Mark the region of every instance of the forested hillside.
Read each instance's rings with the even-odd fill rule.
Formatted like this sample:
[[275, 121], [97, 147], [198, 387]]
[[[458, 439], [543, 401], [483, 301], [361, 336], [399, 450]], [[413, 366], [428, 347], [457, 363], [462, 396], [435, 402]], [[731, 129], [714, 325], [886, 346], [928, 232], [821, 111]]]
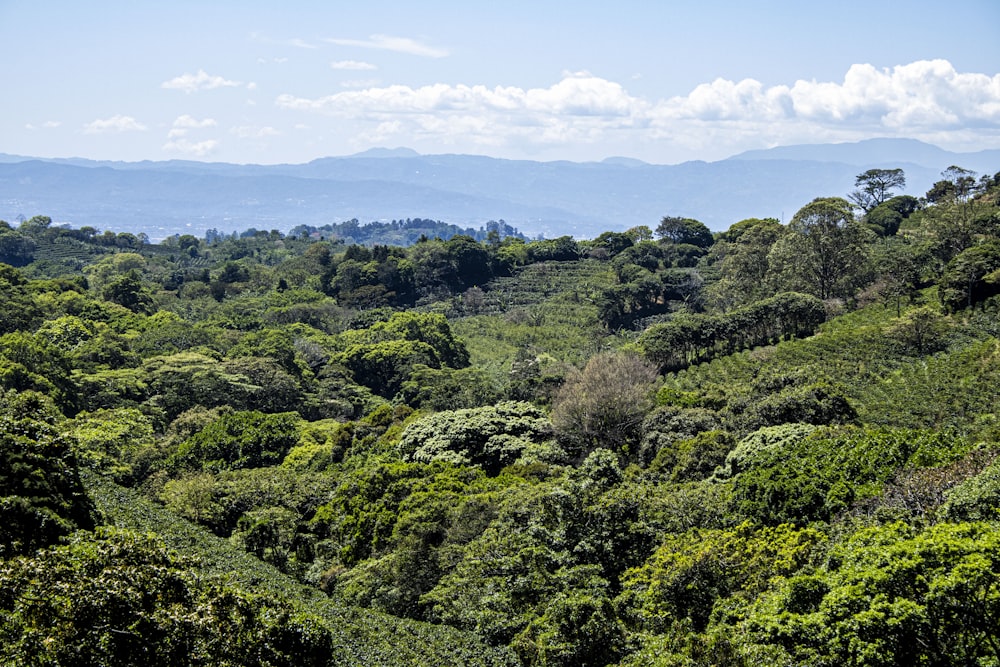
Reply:
[[[951, 167], [923, 197], [904, 196], [902, 169], [874, 169], [858, 175], [853, 192], [815, 198], [789, 220], [745, 219], [714, 235], [698, 220], [675, 216], [591, 239], [528, 240], [501, 221], [474, 236], [408, 238], [411, 221], [368, 226], [352, 222], [296, 230], [173, 236], [157, 244], [131, 233], [59, 227], [42, 215], [0, 229], [0, 663], [15, 665], [883, 665], [998, 665], [1000, 658], [1000, 178]], [[399, 243], [364, 242], [372, 234], [398, 234]]]

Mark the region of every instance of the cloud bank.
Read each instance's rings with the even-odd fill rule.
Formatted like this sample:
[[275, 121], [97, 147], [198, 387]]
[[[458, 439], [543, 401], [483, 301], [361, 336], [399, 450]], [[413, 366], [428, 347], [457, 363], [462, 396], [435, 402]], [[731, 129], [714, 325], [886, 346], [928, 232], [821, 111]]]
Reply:
[[365, 138], [375, 143], [406, 140], [412, 137], [444, 143], [467, 143], [494, 146], [528, 143], [555, 144], [569, 142], [597, 143], [629, 137], [631, 141], [665, 141], [695, 149], [752, 135], [755, 144], [854, 140], [870, 136], [904, 136], [939, 141], [944, 137], [971, 142], [977, 134], [1000, 138], [1000, 74], [960, 73], [946, 60], [927, 60], [881, 69], [865, 63], [851, 66], [841, 81], [797, 81], [788, 85], [765, 86], [752, 78], [736, 81], [720, 79], [697, 86], [689, 94], [655, 101], [630, 94], [623, 85], [585, 72], [569, 73], [548, 88], [439, 84], [416, 87], [396, 85], [339, 92], [314, 99], [282, 94], [274, 102], [279, 109], [320, 114], [359, 121], [367, 126]]

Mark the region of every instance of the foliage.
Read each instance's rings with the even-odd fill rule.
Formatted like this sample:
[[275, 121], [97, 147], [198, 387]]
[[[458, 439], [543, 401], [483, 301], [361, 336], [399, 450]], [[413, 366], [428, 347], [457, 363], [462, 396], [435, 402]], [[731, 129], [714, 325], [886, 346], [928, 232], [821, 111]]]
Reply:
[[709, 299], [715, 305], [728, 309], [770, 297], [768, 253], [777, 241], [787, 231], [778, 220], [771, 218], [761, 219], [751, 218], [736, 223], [720, 236], [712, 249], [710, 256], [717, 263], [720, 279], [709, 288]]
[[[227, 624], [240, 634], [209, 660], [223, 664], [308, 663], [315, 647], [326, 664], [993, 664], [995, 525], [996, 517], [1000, 387], [995, 254], [1000, 180], [954, 167], [921, 199], [897, 194], [897, 169], [862, 173], [853, 196], [814, 200], [785, 226], [776, 220], [745, 219], [714, 235], [693, 219], [665, 218], [657, 235], [645, 224], [588, 239], [519, 239], [505, 223], [410, 238], [425, 221], [382, 223], [371, 230], [414, 242], [406, 247], [363, 240], [363, 225], [172, 237], [157, 244], [139, 236], [55, 226], [43, 215], [14, 228], [0, 223], [0, 250], [21, 267], [0, 266], [0, 437], [4, 552], [0, 553], [0, 662], [76, 664], [66, 651], [85, 650], [90, 663], [132, 659], [141, 632], [146, 659], [196, 663]], [[138, 532], [73, 532], [99, 522]]]
[[136, 408], [114, 408], [79, 414], [68, 427], [68, 431], [73, 435], [79, 445], [78, 450], [85, 465], [114, 475], [123, 480], [129, 480], [135, 472], [132, 465], [142, 450], [155, 446], [154, 430], [151, 420]]
[[80, 534], [72, 543], [0, 564], [0, 607], [6, 611], [0, 625], [0, 654], [8, 664], [75, 664], [81, 655], [94, 664], [117, 665], [174, 665], [184, 662], [210, 662], [221, 665], [325, 665], [333, 648], [333, 636], [317, 618], [297, 611], [286, 603], [235, 589], [222, 580], [203, 580], [190, 572], [191, 562], [172, 555], [153, 538], [106, 528], [94, 540]]
[[217, 471], [228, 469], [253, 468], [279, 464], [293, 446], [298, 443], [298, 416], [293, 413], [265, 414], [257, 411], [248, 411], [224, 415], [181, 443], [171, 458], [170, 465], [179, 469]]
[[801, 438], [792, 436], [753, 447], [746, 445], [737, 448], [740, 454], [729, 461], [730, 467], [738, 470], [733, 479], [733, 509], [743, 516], [771, 525], [789, 522], [827, 521], [857, 501], [877, 494], [895, 471], [903, 468], [939, 465], [956, 459], [965, 453], [968, 446], [964, 440], [933, 431], [881, 430], [862, 428], [846, 428], [836, 430], [818, 429]]
[[688, 244], [703, 248], [710, 246], [713, 241], [711, 231], [702, 223], [694, 219], [668, 216], [661, 220], [655, 231], [656, 235], [662, 240], [676, 244]]
[[975, 475], [955, 485], [946, 492], [946, 499], [941, 509], [944, 517], [951, 521], [995, 521], [1000, 511], [1000, 460], [994, 457], [992, 462]]
[[[534, 661], [550, 660], [560, 664], [601, 664], [621, 653], [624, 636], [609, 596], [610, 577], [635, 560], [618, 561], [613, 557], [648, 549], [648, 536], [638, 522], [638, 504], [621, 504], [612, 489], [598, 485], [588, 493], [563, 481], [542, 482], [510, 496], [501, 506], [496, 519], [463, 549], [460, 560], [421, 601], [431, 606], [431, 617], [479, 633], [492, 643], [512, 643], [522, 659]], [[613, 456], [603, 457], [595, 452], [589, 464], [595, 468], [615, 465]], [[588, 494], [593, 504], [582, 502]]]
[[676, 456], [676, 448], [680, 442], [691, 439], [701, 433], [714, 431], [720, 428], [722, 422], [714, 411], [701, 408], [686, 408], [674, 406], [660, 406], [648, 414], [641, 425], [642, 439], [638, 450], [637, 461], [642, 465], [647, 466], [660, 456], [661, 450], [668, 453], [662, 456]]
[[905, 187], [906, 182], [905, 175], [902, 169], [896, 168], [894, 169], [870, 169], [857, 176], [855, 182], [856, 190], [849, 195], [849, 199], [863, 210], [867, 214], [891, 198], [892, 190]]
[[835, 297], [849, 299], [867, 280], [869, 250], [867, 243], [870, 232], [854, 220], [849, 203], [839, 198], [818, 198], [798, 211], [790, 222], [787, 233], [774, 244], [768, 256], [769, 266], [776, 282], [785, 290], [800, 291], [824, 299]]
[[545, 447], [546, 441], [552, 438], [552, 427], [542, 411], [529, 403], [506, 401], [492, 406], [439, 412], [413, 422], [403, 431], [398, 447], [404, 459], [423, 462], [444, 461], [457, 464], [481, 466], [488, 474], [497, 475], [500, 470], [521, 458], [541, 455], [545, 458], [559, 459], [561, 452], [551, 444]]
[[170, 552], [197, 555], [197, 568], [191, 572], [200, 580], [217, 578], [239, 590], [252, 592], [275, 602], [279, 609], [289, 602], [303, 613], [317, 617], [334, 639], [333, 648], [327, 655], [328, 664], [384, 665], [432, 663], [437, 664], [514, 665], [513, 657], [504, 650], [484, 645], [481, 640], [446, 627], [425, 625], [393, 617], [345, 607], [313, 587], [303, 585], [234, 545], [194, 526], [136, 493], [96, 476], [87, 476], [86, 484], [101, 514], [109, 524], [144, 535], [154, 531]]
[[745, 619], [735, 619], [735, 637], [744, 656], [768, 646], [778, 648], [774, 657], [779, 664], [833, 665], [838, 664], [894, 665], [931, 664], [989, 664], [997, 658], [997, 632], [1000, 609], [1000, 545], [995, 527], [988, 524], [938, 524], [921, 530], [899, 523], [862, 529], [832, 549], [826, 565], [814, 573], [788, 577], [745, 611]]
[[346, 332], [347, 340], [356, 342], [348, 347], [341, 356], [341, 361], [354, 375], [355, 379], [376, 393], [388, 398], [396, 394], [414, 371], [419, 367], [439, 368], [443, 365], [458, 369], [468, 365], [468, 353], [463, 345], [455, 339], [445, 318], [438, 314], [406, 312], [393, 314], [387, 321], [376, 323], [362, 332]]
[[813, 296], [791, 292], [786, 292], [719, 315], [695, 315], [677, 316], [662, 324], [654, 324], [642, 333], [639, 342], [646, 357], [663, 369], [674, 370], [746, 347], [761, 345], [786, 337], [803, 336], [813, 332], [827, 317], [822, 302]]
[[583, 370], [570, 376], [554, 399], [552, 410], [552, 420], [560, 439], [570, 454], [581, 458], [598, 447], [602, 447], [625, 456], [633, 455], [640, 436], [639, 428], [644, 415], [652, 405], [656, 376], [655, 369], [640, 357], [618, 353], [604, 353], [592, 357]]
[[990, 297], [1000, 293], [1000, 241], [995, 240], [962, 250], [948, 263], [941, 281], [941, 297], [944, 304], [952, 311], [977, 304]]
[[6, 333], [29, 328], [41, 315], [38, 307], [31, 297], [27, 287], [27, 281], [20, 272], [6, 264], [0, 264], [0, 333]]
[[61, 432], [56, 424], [54, 407], [38, 394], [9, 392], [0, 396], [0, 506], [4, 520], [0, 532], [0, 558], [32, 553], [36, 549], [52, 544], [75, 529], [94, 527], [93, 507], [81, 483], [71, 439]]
[[642, 567], [628, 570], [623, 577], [623, 591], [615, 603], [626, 612], [629, 624], [646, 632], [662, 632], [675, 622], [687, 620], [695, 631], [704, 630], [717, 603], [734, 594], [740, 594], [751, 598], [770, 589], [772, 577], [793, 575], [806, 563], [810, 554], [823, 540], [822, 534], [810, 528], [799, 529], [787, 524], [761, 528], [746, 522], [732, 529], [722, 530], [695, 530], [668, 537]]
[[67, 354], [41, 336], [17, 331], [0, 336], [0, 389], [20, 391], [34, 391], [48, 395], [64, 412], [72, 413], [77, 406], [76, 386], [71, 377], [71, 361]]

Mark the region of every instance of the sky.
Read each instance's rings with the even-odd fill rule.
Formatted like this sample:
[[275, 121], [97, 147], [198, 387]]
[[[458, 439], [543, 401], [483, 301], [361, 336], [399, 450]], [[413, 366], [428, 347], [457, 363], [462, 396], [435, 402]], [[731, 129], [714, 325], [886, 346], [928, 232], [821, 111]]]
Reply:
[[851, 142], [876, 137], [916, 138], [959, 153], [1000, 147], [1000, 0], [842, 0], [836, 3], [776, 0], [420, 1], [356, 0], [352, 2], [150, 1], [0, 0], [0, 90], [0, 154], [129, 161], [181, 159], [256, 164], [297, 163], [372, 149], [406, 147], [425, 154], [466, 153], [510, 159], [593, 161], [622, 156], [659, 164], [722, 159], [746, 150], [807, 143]]

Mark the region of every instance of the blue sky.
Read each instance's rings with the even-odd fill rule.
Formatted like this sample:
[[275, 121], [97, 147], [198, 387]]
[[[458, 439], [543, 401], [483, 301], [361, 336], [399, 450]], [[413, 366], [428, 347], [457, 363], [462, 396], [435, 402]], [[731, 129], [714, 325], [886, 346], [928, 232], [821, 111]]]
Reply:
[[584, 161], [624, 155], [666, 165], [694, 159], [717, 160], [744, 150], [789, 144], [854, 141], [872, 137], [914, 137], [958, 152], [1000, 147], [1000, 4], [997, 0], [792, 2], [788, 1], [509, 1], [221, 2], [76, 2], [0, 0], [0, 82], [6, 98], [0, 109], [0, 152], [36, 156], [129, 160], [187, 159], [249, 163], [305, 162], [319, 157], [351, 154], [375, 147], [410, 147], [422, 153], [468, 153], [515, 159]]

